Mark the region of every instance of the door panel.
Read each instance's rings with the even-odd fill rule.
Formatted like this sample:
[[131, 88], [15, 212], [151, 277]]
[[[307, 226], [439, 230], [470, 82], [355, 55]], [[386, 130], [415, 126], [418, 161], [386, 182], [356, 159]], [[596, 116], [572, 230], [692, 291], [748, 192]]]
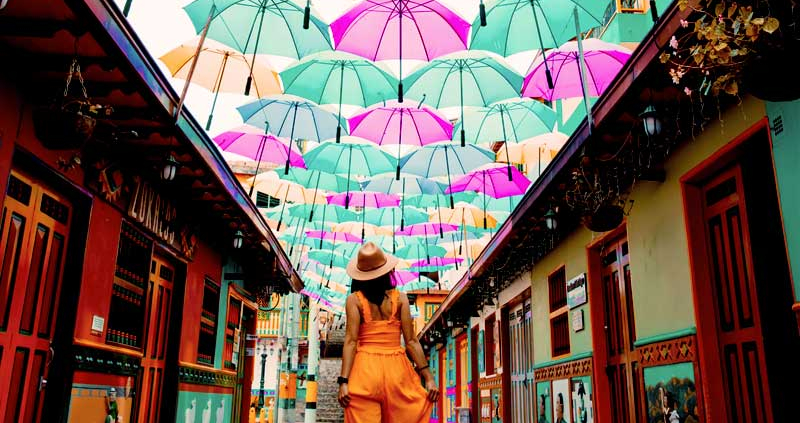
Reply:
[[512, 423], [527, 423], [534, 414], [534, 404], [535, 398], [533, 374], [532, 346], [532, 339], [531, 335], [532, 325], [530, 299], [523, 302], [509, 311], [509, 341], [511, 349], [510, 359], [511, 385], [511, 411]]
[[4, 417], [3, 421], [24, 422], [38, 421], [41, 410], [49, 363], [52, 354], [51, 341], [61, 282], [68, 235], [71, 204], [46, 187], [12, 170], [10, 175], [0, 220], [0, 307], [0, 351], [8, 352], [0, 355], [0, 374], [8, 376], [0, 379], [0, 416]]
[[726, 399], [732, 421], [753, 423], [772, 421], [764, 358], [764, 350], [750, 247], [749, 234], [741, 172], [737, 165], [714, 177], [703, 186], [704, 215], [712, 289], [717, 300], [714, 304], [717, 327], [717, 336], [723, 356], [722, 365]]

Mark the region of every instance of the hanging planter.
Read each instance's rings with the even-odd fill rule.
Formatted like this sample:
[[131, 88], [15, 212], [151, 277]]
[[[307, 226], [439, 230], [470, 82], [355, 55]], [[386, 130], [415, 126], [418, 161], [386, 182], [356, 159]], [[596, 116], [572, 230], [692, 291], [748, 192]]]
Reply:
[[585, 227], [593, 232], [606, 232], [615, 229], [622, 223], [625, 214], [621, 205], [602, 205], [593, 213], [582, 217], [582, 222]]
[[[33, 114], [33, 123], [36, 136], [46, 148], [54, 150], [67, 150], [80, 148], [92, 137], [99, 116], [109, 115], [111, 111], [110, 107], [92, 103], [87, 94], [77, 59], [73, 59], [66, 81], [66, 85], [62, 97], [55, 100], [48, 106], [34, 109]], [[69, 93], [73, 77], [77, 78], [81, 88], [81, 95], [77, 97], [71, 97]]]

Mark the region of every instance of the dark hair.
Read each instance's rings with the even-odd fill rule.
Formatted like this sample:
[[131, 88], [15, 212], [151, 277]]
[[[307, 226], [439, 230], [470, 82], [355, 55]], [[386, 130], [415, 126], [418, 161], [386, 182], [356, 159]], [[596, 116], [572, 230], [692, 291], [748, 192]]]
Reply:
[[672, 410], [676, 409], [677, 403], [675, 396], [672, 392], [668, 391], [666, 391], [666, 397], [667, 407], [671, 410]]
[[380, 307], [386, 295], [386, 291], [393, 289], [393, 286], [391, 276], [391, 272], [390, 272], [371, 280], [360, 280], [352, 279], [351, 292], [355, 293], [360, 291], [368, 301]]

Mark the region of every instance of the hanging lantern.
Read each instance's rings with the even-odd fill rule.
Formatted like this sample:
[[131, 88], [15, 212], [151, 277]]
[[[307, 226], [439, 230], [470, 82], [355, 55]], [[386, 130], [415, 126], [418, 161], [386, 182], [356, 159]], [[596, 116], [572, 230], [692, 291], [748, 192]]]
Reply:
[[170, 181], [174, 180], [178, 170], [181, 165], [171, 152], [164, 160], [161, 175], [161, 179], [165, 181]]
[[656, 136], [660, 134], [662, 129], [662, 123], [658, 113], [654, 106], [652, 104], [647, 106], [643, 112], [639, 115], [642, 120], [643, 125], [645, 133], [649, 136]]
[[557, 229], [558, 225], [557, 214], [551, 207], [544, 215], [545, 224], [548, 230], [553, 231]]
[[233, 248], [235, 249], [239, 249], [243, 246], [244, 236], [243, 232], [241, 230], [237, 230], [233, 238]]

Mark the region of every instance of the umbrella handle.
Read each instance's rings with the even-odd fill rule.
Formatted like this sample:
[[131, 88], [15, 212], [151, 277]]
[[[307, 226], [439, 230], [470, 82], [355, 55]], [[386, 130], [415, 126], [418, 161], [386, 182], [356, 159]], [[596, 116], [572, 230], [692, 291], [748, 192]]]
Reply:
[[396, 180], [400, 180], [400, 165], [398, 164], [396, 168]]
[[245, 96], [249, 96], [253, 79], [252, 76], [248, 76], [245, 87], [244, 94]]
[[313, 203], [312, 205], [312, 210], [310, 212], [309, 218], [309, 222], [312, 222], [313, 220], [314, 212], [313, 207]]
[[211, 125], [213, 118], [213, 114], [209, 114], [205, 127], [206, 131], [210, 130]]
[[453, 209], [454, 209], [454, 200], [452, 194], [450, 196], [450, 208]]
[[513, 179], [512, 174], [511, 165], [509, 161], [507, 168], [508, 178], [509, 183], [510, 181], [511, 183]]
[[552, 90], [554, 89], [554, 84], [551, 73], [549, 68], [546, 67], [545, 71], [546, 73], [546, 77], [549, 89]]
[[336, 143], [340, 143], [341, 141], [341, 134], [342, 130], [341, 125], [340, 123], [338, 127], [337, 125], [336, 136]]
[[404, 83], [400, 82], [398, 84], [398, 102], [401, 103], [402, 103], [404, 99], [403, 98], [404, 94], [403, 89], [403, 84]]
[[303, 29], [307, 30], [310, 26], [310, 17], [311, 11], [310, 4], [310, 0], [308, 0], [305, 7], [304, 12], [303, 25]]
[[654, 0], [650, 0], [649, 2], [649, 6], [651, 13], [651, 15], [653, 22], [657, 22], [659, 18], [658, 13], [656, 6], [656, 1]]
[[465, 131], [463, 128], [463, 122], [462, 124], [462, 128], [460, 132], [460, 135], [461, 147], [465, 147], [466, 142]]
[[484, 5], [483, 0], [481, 0], [479, 6], [480, 24], [483, 28], [487, 26], [487, 21], [485, 3]]
[[401, 218], [401, 222], [400, 229], [402, 231], [404, 231], [404, 218]]

